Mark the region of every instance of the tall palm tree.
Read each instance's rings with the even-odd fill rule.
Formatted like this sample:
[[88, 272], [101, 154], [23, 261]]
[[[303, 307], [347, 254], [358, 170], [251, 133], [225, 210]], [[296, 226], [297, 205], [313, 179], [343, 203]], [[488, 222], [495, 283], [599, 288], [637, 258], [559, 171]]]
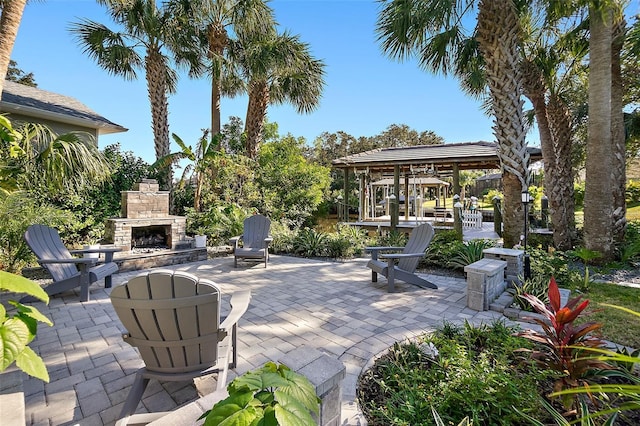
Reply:
[[613, 219], [614, 215], [614, 198], [612, 170], [615, 165], [612, 135], [612, 61], [615, 19], [619, 14], [614, 4], [608, 3], [590, 4], [589, 8], [590, 28], [589, 51], [589, 112], [586, 163], [585, 199], [584, 218], [585, 222], [584, 231], [585, 248], [602, 253], [602, 261], [612, 260], [614, 253]]
[[[122, 27], [123, 31], [114, 31], [99, 23], [86, 19], [72, 24], [70, 29], [75, 35], [84, 52], [96, 61], [98, 65], [110, 73], [129, 79], [137, 79], [136, 69], [144, 67], [151, 110], [156, 158], [162, 158], [170, 153], [168, 113], [168, 95], [176, 90], [177, 74], [171, 65], [173, 59], [180, 62], [192, 59], [188, 55], [195, 42], [195, 35], [188, 30], [190, 26], [184, 25], [186, 17], [176, 12], [186, 10], [180, 7], [180, 0], [163, 4], [162, 8], [157, 7], [155, 0], [97, 0], [106, 6], [113, 21]], [[170, 184], [170, 174], [168, 180], [165, 184]]]
[[324, 63], [311, 55], [308, 45], [300, 41], [299, 36], [285, 32], [279, 35], [273, 27], [272, 29], [262, 34], [255, 34], [241, 38], [234, 46], [232, 54], [240, 66], [247, 81], [249, 99], [245, 124], [247, 156], [255, 159], [262, 139], [268, 105], [273, 104], [291, 103], [299, 113], [309, 113], [318, 107], [324, 85]]
[[[481, 0], [477, 2], [478, 14], [475, 34], [466, 34], [462, 25], [462, 15], [473, 12], [476, 2], [471, 0], [434, 0], [426, 3], [419, 0], [381, 0], [383, 6], [378, 18], [377, 33], [383, 49], [389, 56], [400, 59], [416, 54], [422, 67], [435, 72], [452, 73], [467, 84], [472, 83], [477, 76], [477, 65], [483, 62], [490, 98], [490, 105], [494, 118], [494, 129], [503, 176], [504, 196], [504, 242], [506, 246], [516, 245], [524, 225], [523, 207], [520, 193], [528, 188], [528, 167], [529, 159], [525, 142], [525, 129], [520, 72], [518, 67], [521, 36], [517, 10], [512, 0]], [[481, 51], [481, 57], [473, 53], [475, 49]]]
[[2, 94], [4, 81], [6, 76], [10, 61], [11, 55], [23, 13], [27, 0], [0, 0], [1, 15], [0, 16], [0, 99]]
[[207, 69], [211, 79], [211, 134], [215, 136], [221, 132], [221, 95], [233, 96], [242, 91], [242, 84], [236, 73], [235, 64], [226, 58], [226, 53], [232, 39], [230, 33], [236, 36], [242, 36], [256, 31], [263, 32], [274, 25], [273, 11], [267, 4], [269, 0], [195, 0], [191, 6], [195, 25], [200, 31], [202, 44], [206, 53]]

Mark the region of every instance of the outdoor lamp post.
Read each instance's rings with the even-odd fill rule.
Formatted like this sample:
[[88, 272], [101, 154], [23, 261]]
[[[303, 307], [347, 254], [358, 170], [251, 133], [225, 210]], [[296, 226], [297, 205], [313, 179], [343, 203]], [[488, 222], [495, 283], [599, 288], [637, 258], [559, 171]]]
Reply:
[[337, 210], [338, 222], [341, 222], [343, 218], [342, 209], [343, 211], [343, 204], [342, 206], [343, 197], [340, 195], [338, 195], [336, 199], [337, 201]]
[[527, 190], [522, 192], [521, 196], [521, 200], [523, 204], [524, 216], [524, 233], [523, 237], [524, 251], [524, 278], [527, 279], [531, 278], [531, 274], [530, 257], [527, 253], [527, 244], [528, 222], [528, 204], [532, 201], [531, 196]]

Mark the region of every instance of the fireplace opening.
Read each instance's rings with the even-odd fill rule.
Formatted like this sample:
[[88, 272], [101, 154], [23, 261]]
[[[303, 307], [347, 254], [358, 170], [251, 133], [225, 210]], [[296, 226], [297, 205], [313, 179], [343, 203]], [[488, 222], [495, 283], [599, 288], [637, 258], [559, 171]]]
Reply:
[[163, 225], [151, 225], [153, 226], [135, 227], [132, 228], [131, 243], [131, 250], [142, 249], [169, 249], [171, 243], [170, 239], [171, 231], [171, 226]]

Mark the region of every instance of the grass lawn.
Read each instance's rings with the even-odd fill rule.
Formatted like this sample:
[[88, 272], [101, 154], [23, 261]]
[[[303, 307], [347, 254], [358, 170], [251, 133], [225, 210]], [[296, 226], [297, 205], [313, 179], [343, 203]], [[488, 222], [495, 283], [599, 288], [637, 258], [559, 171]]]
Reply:
[[640, 311], [640, 289], [609, 284], [592, 283], [584, 299], [590, 299], [590, 304], [588, 310], [591, 313], [583, 317], [584, 321], [594, 321], [604, 324], [601, 330], [604, 339], [635, 348], [640, 348], [640, 317], [628, 313], [617, 309], [601, 305], [607, 304], [625, 307], [637, 312]]
[[626, 217], [627, 221], [640, 220], [640, 203], [628, 203], [627, 206]]

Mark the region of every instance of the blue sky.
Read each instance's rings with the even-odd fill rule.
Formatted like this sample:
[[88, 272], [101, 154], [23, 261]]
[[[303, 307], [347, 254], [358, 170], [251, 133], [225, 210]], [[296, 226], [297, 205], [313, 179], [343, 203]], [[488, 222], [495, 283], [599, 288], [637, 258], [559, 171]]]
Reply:
[[[419, 69], [414, 62], [397, 63], [383, 55], [375, 37], [374, 29], [379, 5], [373, 0], [275, 0], [270, 3], [281, 26], [300, 36], [301, 40], [309, 44], [313, 55], [326, 63], [325, 89], [319, 108], [311, 114], [301, 116], [289, 105], [269, 106], [268, 119], [279, 124], [279, 133], [305, 137], [309, 144], [323, 132], [344, 131], [356, 137], [377, 135], [392, 124], [405, 124], [418, 131], [432, 131], [441, 136], [449, 143], [485, 140], [493, 140], [491, 119], [481, 111], [479, 102], [464, 95], [455, 79], [433, 75]], [[68, 30], [70, 24], [86, 17], [116, 29], [103, 7], [92, 0], [48, 0], [27, 3], [12, 56], [24, 72], [33, 72], [39, 88], [73, 97], [110, 120], [127, 128], [128, 132], [100, 137], [100, 148], [119, 141], [124, 151], [131, 151], [150, 163], [155, 158], [149, 105], [143, 71], [139, 71], [138, 80], [132, 81], [109, 75], [84, 54]], [[169, 97], [169, 118], [170, 132], [177, 133], [187, 144], [194, 144], [210, 122], [210, 83], [206, 79], [192, 80], [185, 75], [180, 78], [177, 93]], [[223, 124], [231, 115], [245, 119], [247, 99], [242, 97], [234, 99], [222, 98], [221, 112]], [[634, 0], [628, 10], [632, 14], [640, 13], [639, 0]], [[528, 135], [529, 144], [537, 145], [538, 135], [534, 131]]]

